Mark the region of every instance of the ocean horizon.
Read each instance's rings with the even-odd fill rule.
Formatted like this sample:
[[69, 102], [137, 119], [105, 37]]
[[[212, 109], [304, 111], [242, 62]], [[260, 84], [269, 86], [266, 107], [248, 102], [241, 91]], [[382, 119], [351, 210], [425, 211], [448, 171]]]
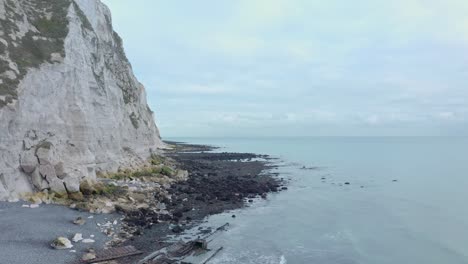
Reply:
[[208, 223], [214, 225], [229, 221], [232, 227], [219, 238], [219, 243], [224, 245], [225, 249], [212, 263], [334, 263], [338, 264], [409, 263], [468, 263], [468, 211], [464, 204], [468, 196], [465, 190], [468, 183], [468, 158], [465, 154], [468, 144], [468, 137], [331, 137], [219, 138], [174, 137], [166, 139], [198, 144], [206, 144], [221, 147], [218, 151], [250, 152], [271, 155], [280, 166], [276, 173], [289, 180], [288, 191], [270, 195], [266, 201], [260, 199], [248, 208], [235, 211], [236, 220], [229, 219], [233, 212], [208, 217]]

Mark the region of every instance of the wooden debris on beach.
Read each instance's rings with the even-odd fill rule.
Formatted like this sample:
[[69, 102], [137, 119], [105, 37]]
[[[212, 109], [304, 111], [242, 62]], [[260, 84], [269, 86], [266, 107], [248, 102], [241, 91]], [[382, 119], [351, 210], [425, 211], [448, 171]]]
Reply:
[[[139, 263], [150, 264], [161, 264], [182, 263], [186, 262], [180, 262], [192, 256], [199, 256], [209, 251], [208, 247], [208, 243], [213, 240], [207, 240], [216, 233], [220, 231], [224, 231], [229, 224], [229, 222], [217, 228], [214, 232], [209, 234], [202, 238], [198, 238], [187, 242], [179, 241], [173, 244], [163, 248], [153, 253], [148, 256], [142, 261]], [[217, 254], [224, 248], [220, 247], [209, 257], [202, 263], [206, 263], [212, 259]]]
[[87, 263], [94, 263], [106, 261], [135, 255], [142, 254], [143, 252], [136, 249], [135, 247], [131, 246], [123, 246], [125, 247], [120, 247], [101, 250], [100, 251], [96, 251], [96, 258], [93, 259], [86, 262]]
[[221, 247], [217, 249], [210, 257], [205, 260], [202, 264], [206, 264], [207, 263], [217, 255], [223, 248], [224, 247]]
[[151, 256], [150, 257], [151, 261], [143, 263], [152, 264], [159, 264], [174, 263], [178, 261], [182, 260], [188, 256], [193, 255], [199, 255], [204, 253], [208, 251], [207, 244], [206, 240], [202, 239], [197, 239], [190, 241], [186, 242], [180, 241], [173, 244]]

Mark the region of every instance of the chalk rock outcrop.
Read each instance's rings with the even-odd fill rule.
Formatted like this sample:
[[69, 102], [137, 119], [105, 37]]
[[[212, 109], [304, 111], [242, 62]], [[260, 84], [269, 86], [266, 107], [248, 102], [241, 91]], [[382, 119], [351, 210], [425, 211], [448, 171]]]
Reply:
[[121, 38], [112, 29], [110, 10], [98, 0], [0, 0], [0, 200], [18, 197], [21, 193], [44, 190], [59, 191], [78, 191], [81, 180], [95, 178], [98, 171], [114, 171], [120, 168], [137, 166], [143, 163], [150, 154], [163, 144], [154, 121], [153, 113], [147, 105], [145, 90], [135, 77], [123, 50]]

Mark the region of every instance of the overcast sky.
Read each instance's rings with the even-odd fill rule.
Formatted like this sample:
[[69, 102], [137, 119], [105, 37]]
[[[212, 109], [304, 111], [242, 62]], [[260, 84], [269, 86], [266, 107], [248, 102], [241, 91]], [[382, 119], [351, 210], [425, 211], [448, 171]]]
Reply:
[[112, 10], [115, 30], [122, 36], [127, 55], [139, 80], [146, 86], [150, 107], [155, 111], [157, 123], [163, 137], [182, 136], [245, 136], [384, 135], [468, 135], [468, 1], [464, 0], [238, 0], [103, 0]]

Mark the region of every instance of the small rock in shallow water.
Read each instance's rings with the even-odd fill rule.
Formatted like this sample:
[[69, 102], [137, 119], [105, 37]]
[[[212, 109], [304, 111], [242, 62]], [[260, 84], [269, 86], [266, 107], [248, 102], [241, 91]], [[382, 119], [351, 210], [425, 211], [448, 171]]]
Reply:
[[232, 218], [236, 218], [236, 215], [232, 215]]
[[280, 188], [282, 189], [280, 190], [288, 190], [288, 188], [284, 186]]
[[394, 179], [393, 182], [397, 182], [399, 180]]
[[71, 241], [64, 237], [58, 237], [52, 242], [51, 246], [55, 249], [68, 249], [73, 247]]
[[83, 238], [82, 243], [93, 243], [96, 241], [92, 239], [84, 239]]
[[253, 203], [253, 200], [251, 199], [248, 200], [249, 203]]
[[38, 208], [39, 206], [39, 204], [32, 204], [28, 207], [33, 208]]
[[348, 182], [343, 183], [346, 185], [350, 185], [350, 183]]
[[180, 233], [184, 230], [178, 225], [176, 226], [173, 228], [172, 227], [172, 232], [175, 233]]
[[83, 225], [87, 222], [81, 217], [76, 218], [73, 222], [74, 224], [79, 225]]

